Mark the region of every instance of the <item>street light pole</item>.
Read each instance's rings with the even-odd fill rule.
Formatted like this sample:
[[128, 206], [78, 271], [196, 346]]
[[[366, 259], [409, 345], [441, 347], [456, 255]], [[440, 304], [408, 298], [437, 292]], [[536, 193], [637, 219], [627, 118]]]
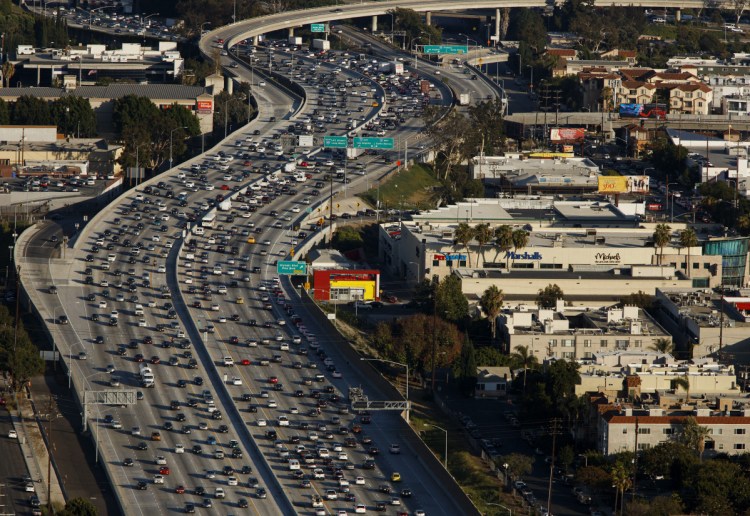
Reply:
[[447, 430], [439, 426], [432, 424], [425, 423], [425, 426], [431, 427], [442, 431], [445, 435], [444, 458], [444, 466], [447, 472], [448, 468], [448, 434]]

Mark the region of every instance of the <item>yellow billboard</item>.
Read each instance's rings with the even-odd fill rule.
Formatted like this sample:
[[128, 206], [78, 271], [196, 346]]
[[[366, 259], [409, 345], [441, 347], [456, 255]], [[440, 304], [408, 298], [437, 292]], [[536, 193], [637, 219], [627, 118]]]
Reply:
[[364, 301], [365, 300], [372, 300], [376, 299], [376, 283], [374, 280], [360, 281], [353, 280], [347, 281], [337, 281], [333, 280], [329, 282], [331, 290], [336, 289], [341, 289], [358, 290], [362, 291]]
[[617, 194], [622, 193], [632, 193], [647, 194], [649, 191], [649, 176], [598, 176], [598, 192], [606, 194], [611, 193]]

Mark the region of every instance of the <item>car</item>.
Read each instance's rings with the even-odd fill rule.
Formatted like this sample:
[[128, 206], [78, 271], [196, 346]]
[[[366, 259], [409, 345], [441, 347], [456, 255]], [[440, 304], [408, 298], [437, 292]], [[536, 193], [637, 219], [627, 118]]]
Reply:
[[220, 499], [226, 498], [225, 497], [225, 492], [223, 488], [219, 487], [218, 486], [215, 490], [215, 498]]
[[162, 475], [169, 475], [170, 473], [170, 468], [166, 466], [164, 466], [159, 469], [159, 474]]
[[395, 443], [393, 444], [391, 444], [389, 450], [391, 454], [400, 454], [400, 445]]
[[399, 482], [401, 481], [401, 477], [400, 473], [396, 472], [393, 472], [391, 475], [391, 481], [394, 482]]
[[267, 497], [267, 493], [265, 489], [261, 487], [256, 490], [256, 494], [257, 498], [262, 499], [268, 498]]
[[183, 485], [179, 485], [175, 487], [175, 493], [178, 494], [184, 494], [185, 492], [185, 488]]
[[241, 508], [248, 508], [249, 505], [247, 500], [243, 498], [240, 498], [237, 503], [238, 507]]
[[159, 475], [155, 475], [153, 481], [154, 484], [164, 484], [164, 476], [161, 474], [157, 474]]
[[10, 429], [8, 432], [7, 437], [11, 439], [17, 439], [18, 437], [17, 433], [15, 429]]
[[131, 458], [125, 458], [123, 461], [123, 466], [130, 467], [134, 466], [134, 460]]
[[167, 463], [166, 458], [163, 456], [157, 456], [155, 459], [155, 464], [158, 465], [166, 465]]
[[148, 485], [147, 484], [145, 481], [139, 481], [136, 486], [138, 490], [147, 490]]

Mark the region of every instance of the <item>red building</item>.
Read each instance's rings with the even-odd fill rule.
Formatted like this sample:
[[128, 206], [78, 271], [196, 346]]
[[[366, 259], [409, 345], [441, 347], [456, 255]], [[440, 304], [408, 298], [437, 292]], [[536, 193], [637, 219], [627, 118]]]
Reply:
[[314, 299], [322, 301], [344, 301], [367, 300], [365, 301], [380, 300], [380, 270], [360, 270], [334, 269], [332, 270], [314, 270], [313, 278]]

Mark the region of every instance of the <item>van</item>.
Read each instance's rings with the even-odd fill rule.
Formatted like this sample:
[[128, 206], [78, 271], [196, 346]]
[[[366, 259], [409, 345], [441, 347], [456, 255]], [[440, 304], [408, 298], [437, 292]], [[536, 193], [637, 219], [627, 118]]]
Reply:
[[196, 235], [203, 235], [204, 233], [204, 228], [200, 226], [197, 226], [193, 228], [193, 233]]

